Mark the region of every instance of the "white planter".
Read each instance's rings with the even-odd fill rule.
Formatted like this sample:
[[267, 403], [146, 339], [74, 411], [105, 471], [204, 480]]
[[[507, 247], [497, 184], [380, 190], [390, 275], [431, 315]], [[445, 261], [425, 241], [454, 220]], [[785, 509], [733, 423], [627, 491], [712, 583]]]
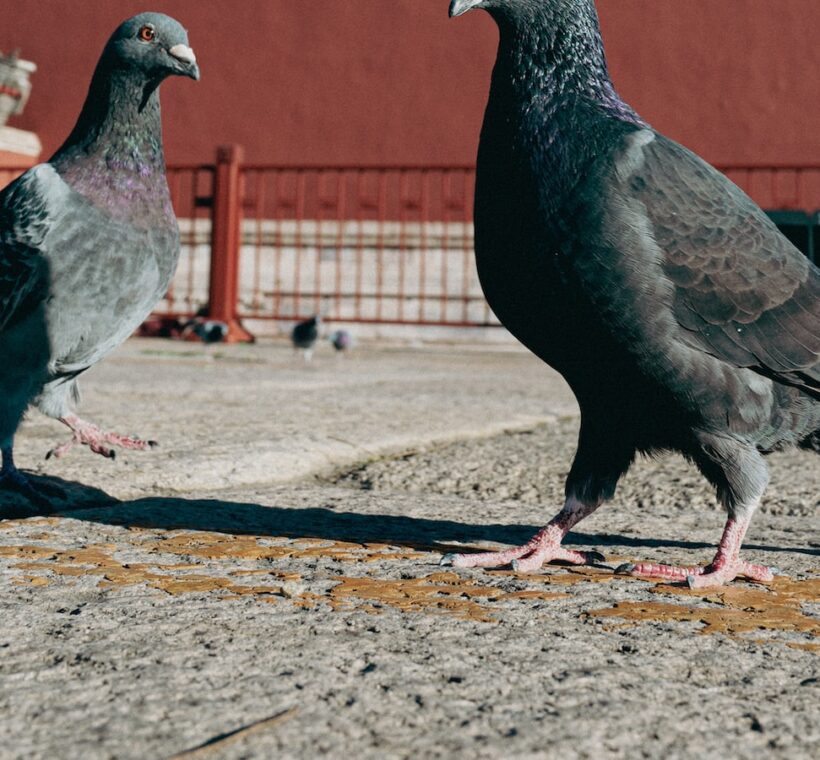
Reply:
[[4, 125], [10, 116], [21, 113], [30, 94], [31, 88], [30, 75], [36, 71], [37, 67], [33, 62], [19, 59], [15, 53], [7, 56], [0, 52], [0, 126]]

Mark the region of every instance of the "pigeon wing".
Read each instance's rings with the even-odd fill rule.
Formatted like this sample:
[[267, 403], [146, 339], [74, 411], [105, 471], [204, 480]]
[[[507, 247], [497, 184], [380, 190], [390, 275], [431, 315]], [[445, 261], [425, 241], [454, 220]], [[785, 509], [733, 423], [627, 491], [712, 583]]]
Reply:
[[615, 160], [614, 169], [603, 183], [603, 209], [598, 246], [594, 246], [596, 274], [581, 266], [582, 279], [592, 282], [592, 290], [606, 300], [614, 320], [623, 322], [621, 334], [632, 335], [634, 342], [656, 341], [655, 348], [674, 353], [673, 341], [678, 341], [733, 365], [749, 369], [817, 396], [820, 392], [820, 271], [781, 234], [768, 217], [733, 182], [687, 149], [647, 129], [631, 133]]
[[56, 215], [51, 207], [54, 194], [43, 183], [43, 173], [36, 167], [16, 180], [0, 194], [0, 331], [6, 330], [29, 315], [48, 294], [48, 266], [41, 249], [48, 230]]

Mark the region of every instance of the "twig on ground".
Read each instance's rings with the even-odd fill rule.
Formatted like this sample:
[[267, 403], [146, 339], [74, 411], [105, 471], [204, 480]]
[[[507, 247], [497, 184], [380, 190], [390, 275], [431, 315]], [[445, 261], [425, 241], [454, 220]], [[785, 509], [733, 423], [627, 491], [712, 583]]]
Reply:
[[292, 708], [267, 718], [256, 721], [246, 726], [212, 737], [200, 745], [173, 755], [167, 760], [191, 760], [203, 757], [215, 750], [220, 749], [279, 724], [292, 717], [297, 712], [297, 708]]

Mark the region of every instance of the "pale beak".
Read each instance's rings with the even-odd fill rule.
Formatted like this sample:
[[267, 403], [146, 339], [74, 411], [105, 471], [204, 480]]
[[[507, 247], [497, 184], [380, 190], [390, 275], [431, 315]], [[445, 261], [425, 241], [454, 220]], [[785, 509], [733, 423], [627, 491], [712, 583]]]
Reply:
[[195, 80], [199, 79], [200, 73], [195, 54], [191, 48], [183, 44], [176, 44], [167, 51], [173, 58], [181, 64], [180, 73], [190, 77]]
[[480, 4], [481, 0], [452, 0], [449, 9], [449, 15], [451, 18], [459, 16], [465, 13]]

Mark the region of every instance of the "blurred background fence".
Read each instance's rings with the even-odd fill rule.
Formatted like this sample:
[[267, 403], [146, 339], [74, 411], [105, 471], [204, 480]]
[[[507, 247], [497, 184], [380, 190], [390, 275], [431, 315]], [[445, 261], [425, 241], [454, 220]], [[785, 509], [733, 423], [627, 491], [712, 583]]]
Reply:
[[158, 309], [163, 313], [186, 316], [209, 302], [211, 316], [218, 318], [296, 321], [320, 312], [328, 321], [365, 323], [458, 326], [483, 326], [497, 324], [482, 295], [473, 260], [472, 200], [475, 176], [472, 166], [274, 166], [242, 164], [240, 149], [222, 148], [214, 166], [170, 167], [169, 180], [182, 233], [182, 255], [174, 286]]
[[[244, 164], [240, 147], [219, 148], [214, 165], [171, 166], [167, 175], [181, 230], [182, 254], [173, 286], [157, 308], [157, 315], [184, 318], [201, 311], [230, 324], [235, 338], [242, 338], [241, 319], [296, 322], [319, 312], [329, 322], [455, 326], [493, 326], [498, 324], [482, 295], [474, 263], [472, 213], [475, 172], [473, 166], [285, 166]], [[820, 166], [763, 165], [722, 167], [723, 171], [763, 207], [796, 245], [815, 261], [820, 207]], [[20, 169], [0, 169], [0, 186], [12, 178]]]

